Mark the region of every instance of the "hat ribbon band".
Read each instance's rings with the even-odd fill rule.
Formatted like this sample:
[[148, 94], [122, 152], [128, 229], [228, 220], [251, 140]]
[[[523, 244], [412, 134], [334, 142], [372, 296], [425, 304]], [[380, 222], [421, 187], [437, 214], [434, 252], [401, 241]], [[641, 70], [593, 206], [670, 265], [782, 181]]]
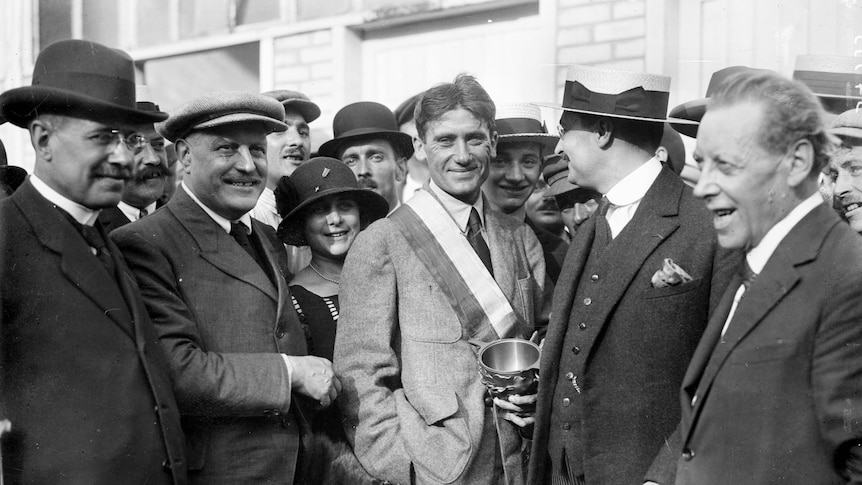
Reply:
[[563, 108], [605, 113], [616, 115], [650, 118], [661, 120], [665, 119], [669, 96], [669, 92], [657, 91], [645, 91], [642, 86], [630, 89], [618, 94], [609, 94], [593, 92], [577, 81], [566, 81], [563, 102]]
[[498, 135], [527, 134], [547, 134], [547, 130], [544, 124], [532, 118], [507, 118], [503, 119], [497, 119], [495, 122], [497, 129]]

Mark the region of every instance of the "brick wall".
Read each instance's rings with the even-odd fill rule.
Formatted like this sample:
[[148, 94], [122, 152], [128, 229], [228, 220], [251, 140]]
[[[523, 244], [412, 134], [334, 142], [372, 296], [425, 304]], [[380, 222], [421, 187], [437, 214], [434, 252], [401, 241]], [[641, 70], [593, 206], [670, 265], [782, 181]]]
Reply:
[[557, 8], [557, 30], [556, 41], [558, 70], [557, 75], [558, 92], [562, 92], [568, 65], [573, 64], [593, 65], [626, 70], [645, 71], [646, 27], [646, 0], [559, 0]]

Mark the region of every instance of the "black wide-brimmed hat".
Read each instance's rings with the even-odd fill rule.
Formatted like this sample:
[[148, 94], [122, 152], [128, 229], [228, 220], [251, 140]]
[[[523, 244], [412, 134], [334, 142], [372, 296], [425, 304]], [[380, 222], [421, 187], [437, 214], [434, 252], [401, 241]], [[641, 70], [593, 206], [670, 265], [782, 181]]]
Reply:
[[318, 105], [310, 100], [306, 94], [297, 91], [282, 89], [262, 93], [263, 95], [271, 97], [282, 103], [285, 110], [293, 110], [297, 112], [302, 116], [306, 123], [310, 123], [320, 117], [321, 111]]
[[347, 145], [352, 145], [361, 140], [380, 139], [388, 140], [392, 144], [398, 155], [407, 158], [411, 157], [413, 153], [412, 137], [404, 133], [400, 132], [394, 115], [391, 110], [382, 104], [374, 102], [357, 102], [346, 106], [337, 112], [333, 121], [333, 129], [334, 139], [322, 144], [318, 150], [320, 156], [332, 157], [337, 158], [339, 151]]
[[568, 111], [640, 121], [655, 122], [666, 122], [671, 78], [667, 76], [579, 65], [569, 66], [561, 105], [538, 103], [538, 105]]
[[543, 149], [544, 154], [550, 153], [556, 146], [559, 140], [558, 136], [549, 133], [541, 116], [541, 111], [537, 105], [526, 103], [501, 104], [497, 107], [495, 123], [498, 135], [498, 144], [518, 142], [530, 142], [539, 144]]
[[315, 157], [302, 164], [289, 176], [282, 177], [275, 190], [277, 210], [283, 219], [278, 228], [278, 236], [286, 244], [297, 246], [307, 245], [304, 233], [304, 209], [315, 202], [329, 196], [339, 194], [347, 194], [359, 204], [360, 216], [363, 226], [388, 215], [389, 207], [387, 201], [380, 195], [370, 189], [360, 188], [352, 170], [337, 159], [326, 157]]
[[736, 75], [746, 72], [755, 73], [769, 72], [768, 70], [751, 68], [746, 66], [732, 66], [717, 71], [712, 74], [707, 88], [705, 97], [683, 103], [671, 109], [669, 116], [669, 123], [673, 129], [682, 134], [696, 139], [699, 123], [706, 112], [708, 101], [724, 84], [729, 79]]
[[43, 113], [66, 115], [101, 122], [120, 122], [134, 124], [156, 123], [167, 118], [167, 113], [156, 111], [141, 111], [136, 106], [135, 74], [133, 60], [123, 51], [85, 40], [66, 40], [51, 44], [40, 52], [35, 62], [31, 86], [22, 87], [9, 90], [0, 95], [0, 116], [19, 127], [26, 128], [28, 122], [36, 116]]

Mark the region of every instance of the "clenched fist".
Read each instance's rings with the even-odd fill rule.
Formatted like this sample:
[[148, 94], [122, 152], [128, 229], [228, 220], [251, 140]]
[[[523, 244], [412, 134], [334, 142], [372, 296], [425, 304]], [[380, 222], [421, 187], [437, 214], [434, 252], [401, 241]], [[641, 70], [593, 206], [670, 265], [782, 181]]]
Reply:
[[341, 384], [333, 372], [332, 363], [324, 358], [313, 356], [288, 356], [292, 369], [291, 381], [292, 389], [313, 399], [318, 401], [323, 408], [327, 407], [334, 401], [341, 389]]

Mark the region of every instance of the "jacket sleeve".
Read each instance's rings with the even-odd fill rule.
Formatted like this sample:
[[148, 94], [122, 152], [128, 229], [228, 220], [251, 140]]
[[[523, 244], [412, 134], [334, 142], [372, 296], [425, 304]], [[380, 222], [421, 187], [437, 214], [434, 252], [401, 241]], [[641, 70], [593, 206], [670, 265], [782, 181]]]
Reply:
[[292, 400], [289, 374], [283, 358], [279, 353], [246, 353], [212, 352], [202, 346], [201, 325], [208, 322], [197, 322], [192, 308], [184, 299], [179, 283], [183, 277], [175, 273], [174, 267], [184, 262], [175, 260], [176, 256], [169, 253], [175, 242], [164, 242], [166, 236], [162, 234], [143, 234], [125, 227], [112, 232], [110, 236], [119, 247], [136, 278], [149, 314], [158, 333], [160, 342], [168, 358], [176, 397], [183, 415], [212, 416], [253, 416], [287, 414]]
[[[554, 286], [550, 277], [547, 272], [542, 246], [534, 232], [526, 224], [520, 228], [524, 233], [525, 250], [535, 286], [533, 294], [533, 305], [534, 311], [532, 328], [528, 332], [539, 331], [539, 338], [543, 338], [546, 333], [549, 320], [551, 305], [551, 300], [554, 290]], [[525, 337], [530, 338], [530, 334]]]
[[360, 462], [374, 477], [396, 483], [410, 483], [411, 460], [405, 448], [396, 407], [396, 394], [403, 394], [400, 361], [397, 354], [400, 338], [398, 318], [398, 290], [395, 269], [383, 235], [373, 226], [359, 234], [350, 250], [343, 270], [340, 295], [342, 311], [339, 318], [333, 361], [336, 372], [343, 386], [339, 399], [345, 421], [345, 431]]

